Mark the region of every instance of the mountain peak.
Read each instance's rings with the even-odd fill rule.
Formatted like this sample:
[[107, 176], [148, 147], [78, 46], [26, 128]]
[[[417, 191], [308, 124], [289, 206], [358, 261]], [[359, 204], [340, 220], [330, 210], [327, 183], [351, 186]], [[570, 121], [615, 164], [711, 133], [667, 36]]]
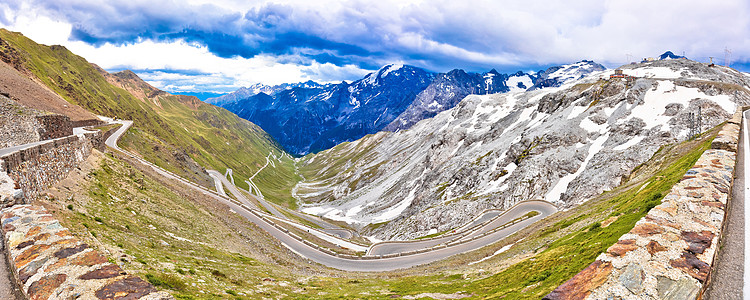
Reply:
[[485, 73], [485, 75], [489, 75], [490, 74], [494, 76], [500, 75], [500, 74], [497, 70], [493, 68], [489, 72]]
[[403, 69], [406, 70], [414, 69], [416, 68], [411, 66], [400, 64], [390, 64], [382, 67], [378, 72], [378, 77], [383, 78], [387, 77], [389, 74], [393, 73], [397, 75], [401, 72], [398, 71]]
[[397, 76], [420, 77], [424, 76], [428, 74], [432, 74], [420, 68], [408, 65], [398, 64], [389, 64], [382, 67], [377, 71], [367, 74], [362, 80], [356, 81], [366, 86], [372, 86], [379, 85], [387, 78], [395, 78], [394, 75]]
[[659, 56], [659, 60], [672, 59], [683, 59], [687, 57], [683, 56], [679, 56], [670, 51], [666, 51], [666, 52], [662, 54]]

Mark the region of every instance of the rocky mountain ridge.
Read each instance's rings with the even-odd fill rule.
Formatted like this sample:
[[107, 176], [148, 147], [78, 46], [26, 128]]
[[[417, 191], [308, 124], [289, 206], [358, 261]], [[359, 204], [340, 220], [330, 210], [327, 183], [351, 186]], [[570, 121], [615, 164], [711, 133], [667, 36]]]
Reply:
[[272, 86], [255, 85], [221, 97], [205, 100], [223, 107], [252, 122], [257, 124], [279, 141], [286, 150], [294, 154], [301, 155], [330, 148], [342, 142], [351, 141], [382, 130], [395, 131], [406, 129], [422, 119], [429, 118], [444, 110], [452, 108], [467, 95], [499, 93], [558, 86], [568, 81], [577, 79], [591, 72], [604, 70], [603, 66], [590, 61], [584, 61], [574, 64], [555, 67], [533, 74], [519, 72], [512, 74], [502, 74], [494, 70], [484, 73], [471, 73], [458, 69], [445, 73], [431, 73], [419, 68], [406, 65], [387, 65], [357, 81], [323, 85], [310, 81], [303, 83]]
[[749, 79], [744, 75], [732, 69], [679, 59], [621, 66], [623, 73], [637, 78], [631, 80], [609, 77], [614, 71], [601, 71], [558, 87], [515, 93], [468, 96], [455, 107], [420, 122], [409, 129], [393, 133], [381, 132], [301, 159], [299, 163], [300, 174], [306, 178], [294, 190], [303, 211], [349, 222], [380, 239], [407, 239], [456, 228], [486, 208], [506, 209], [523, 200], [544, 199], [562, 207], [570, 207], [627, 181], [633, 169], [648, 159], [665, 144], [687, 139], [690, 128], [688, 115], [702, 109], [703, 131], [729, 119], [737, 106], [750, 104]]

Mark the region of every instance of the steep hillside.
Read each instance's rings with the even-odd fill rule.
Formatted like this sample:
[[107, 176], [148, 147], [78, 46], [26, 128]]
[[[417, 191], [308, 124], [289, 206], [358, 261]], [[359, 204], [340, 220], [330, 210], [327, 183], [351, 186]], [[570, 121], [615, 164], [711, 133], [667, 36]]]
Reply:
[[[21, 57], [17, 52], [5, 42], [0, 39], [0, 74], [0, 93], [25, 106], [31, 108], [50, 112], [67, 116], [73, 121], [80, 124], [98, 120], [94, 114], [77, 105], [70, 103], [49, 89], [35, 81], [29, 78], [30, 72], [23, 67], [17, 59]], [[19, 70], [14, 68], [14, 64], [18, 66]]]
[[604, 70], [604, 66], [588, 61], [583, 61], [575, 64], [552, 67], [535, 75], [518, 72], [514, 74], [501, 74], [494, 70], [484, 73], [468, 73], [459, 69], [444, 73], [431, 73], [417, 67], [398, 65], [387, 65], [355, 82], [323, 85], [310, 81], [302, 83], [273, 86], [256, 85], [216, 98], [206, 99], [210, 103], [215, 103], [262, 127], [281, 143], [283, 147], [292, 153], [301, 155], [330, 148], [342, 142], [351, 141], [380, 130], [395, 131], [406, 129], [422, 119], [429, 118], [456, 105], [466, 96], [472, 94], [488, 94], [558, 86], [572, 80], [576, 80], [592, 72]]
[[280, 163], [257, 175], [255, 182], [271, 200], [291, 203], [289, 192], [296, 179], [293, 173], [293, 162], [269, 135], [257, 126], [221, 108], [206, 104], [193, 97], [172, 95], [150, 86], [131, 72], [127, 71], [112, 75], [60, 46], [39, 45], [20, 34], [0, 29], [0, 45], [10, 50], [3, 53], [11, 53], [11, 65], [33, 79], [39, 81], [66, 100], [97, 114], [135, 121], [135, 127], [124, 137], [123, 146], [142, 155], [147, 159], [165, 168], [206, 186], [213, 186], [203, 167], [221, 170], [232, 168], [239, 185], [263, 166], [270, 152], [280, 159]]
[[522, 200], [545, 199], [561, 207], [570, 207], [628, 181], [631, 171], [649, 158], [663, 145], [688, 138], [689, 126], [688, 115], [702, 109], [702, 131], [712, 127], [729, 118], [737, 106], [750, 104], [749, 80], [736, 70], [684, 60], [666, 60], [623, 67], [625, 74], [639, 77], [631, 80], [608, 77], [613, 71], [601, 72], [559, 87], [526, 92], [466, 97], [459, 105], [432, 118], [420, 122], [408, 130], [392, 133], [383, 132], [306, 157], [300, 163], [300, 171], [305, 179], [294, 189], [304, 211], [353, 223], [381, 239], [402, 239], [422, 236], [431, 231], [442, 232], [456, 227], [486, 208], [507, 208]]

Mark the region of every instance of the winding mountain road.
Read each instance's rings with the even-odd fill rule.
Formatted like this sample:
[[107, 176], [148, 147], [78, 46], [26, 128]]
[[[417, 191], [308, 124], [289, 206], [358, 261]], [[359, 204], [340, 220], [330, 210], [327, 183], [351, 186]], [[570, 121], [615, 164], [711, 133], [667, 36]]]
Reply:
[[[402, 249], [409, 251], [409, 249], [422, 249], [408, 253], [393, 254], [383, 258], [358, 259], [329, 254], [320, 250], [313, 246], [296, 239], [292, 236], [259, 217], [259, 213], [248, 205], [222, 196], [217, 193], [201, 187], [117, 147], [117, 142], [127, 129], [133, 125], [132, 121], [115, 121], [124, 125], [105, 141], [106, 145], [153, 168], [160, 175], [179, 181], [209, 197], [226, 204], [232, 210], [251, 221], [277, 239], [290, 250], [310, 260], [329, 267], [349, 271], [361, 271], [370, 272], [387, 271], [407, 268], [432, 262], [446, 258], [450, 256], [478, 249], [491, 244], [516, 232], [539, 220], [557, 211], [555, 207], [548, 203], [541, 201], [532, 201], [537, 204], [525, 205], [517, 205], [518, 209], [502, 215], [512, 220], [523, 216], [532, 211], [538, 211], [538, 215], [511, 224], [499, 230], [489, 231], [483, 235], [477, 235], [460, 243], [448, 245], [444, 244], [427, 249], [419, 241], [410, 243], [406, 242], [392, 243], [404, 245]], [[490, 226], [493, 222], [484, 226]], [[227, 179], [222, 176], [218, 177]]]
[[[385, 242], [374, 244], [367, 252], [368, 255], [384, 255], [414, 251], [430, 248], [439, 245], [459, 241], [468, 241], [476, 237], [489, 232], [527, 214], [532, 211], [536, 211], [545, 216], [553, 214], [557, 211], [556, 207], [545, 201], [539, 200], [532, 200], [518, 203], [518, 204], [503, 212], [495, 210], [488, 211], [482, 214], [467, 226], [461, 227], [455, 234], [447, 235], [432, 239], [411, 241]], [[463, 231], [470, 228], [472, 230]], [[481, 226], [477, 225], [485, 224]]]

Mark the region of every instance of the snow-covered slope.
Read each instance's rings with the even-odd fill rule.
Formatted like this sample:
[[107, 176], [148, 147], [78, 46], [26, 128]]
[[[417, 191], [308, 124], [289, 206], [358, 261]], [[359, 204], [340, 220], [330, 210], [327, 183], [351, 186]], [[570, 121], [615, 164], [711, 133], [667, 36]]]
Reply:
[[536, 74], [537, 78], [534, 83], [531, 89], [538, 89], [548, 87], [558, 87], [566, 83], [584, 78], [584, 77], [596, 72], [604, 71], [606, 68], [599, 64], [592, 61], [583, 60], [577, 63], [548, 68], [547, 70], [540, 72]]
[[287, 83], [271, 86], [258, 83], [247, 87], [242, 87], [236, 91], [222, 96], [206, 99], [205, 102], [216, 105], [221, 106], [228, 103], [236, 102], [240, 100], [249, 98], [255, 95], [262, 93], [273, 96], [283, 91], [296, 88], [315, 89], [320, 89], [334, 86], [331, 84], [320, 84], [313, 81], [305, 81], [307, 82], [293, 83]]
[[[294, 189], [303, 211], [349, 222], [363, 228], [364, 234], [372, 234], [381, 239], [405, 239], [425, 235], [431, 230], [444, 231], [464, 223], [485, 208], [507, 208], [520, 201], [531, 199], [545, 199], [563, 207], [574, 205], [619, 185], [635, 167], [650, 158], [660, 146], [687, 138], [688, 130], [687, 115], [702, 107], [704, 131], [731, 117], [737, 105], [750, 105], [749, 79], [741, 73], [722, 67], [710, 68], [704, 64], [681, 59], [622, 66], [624, 73], [645, 75], [629, 85], [624, 79], [608, 79], [612, 71], [600, 71], [582, 79], [566, 80], [562, 86], [526, 92], [468, 96], [455, 107], [419, 122], [409, 129], [393, 133], [381, 132], [304, 158], [299, 162], [300, 173], [305, 179]], [[574, 72], [558, 73], [555, 69], [546, 78], [577, 78]], [[364, 226], [384, 222], [377, 226]]]

